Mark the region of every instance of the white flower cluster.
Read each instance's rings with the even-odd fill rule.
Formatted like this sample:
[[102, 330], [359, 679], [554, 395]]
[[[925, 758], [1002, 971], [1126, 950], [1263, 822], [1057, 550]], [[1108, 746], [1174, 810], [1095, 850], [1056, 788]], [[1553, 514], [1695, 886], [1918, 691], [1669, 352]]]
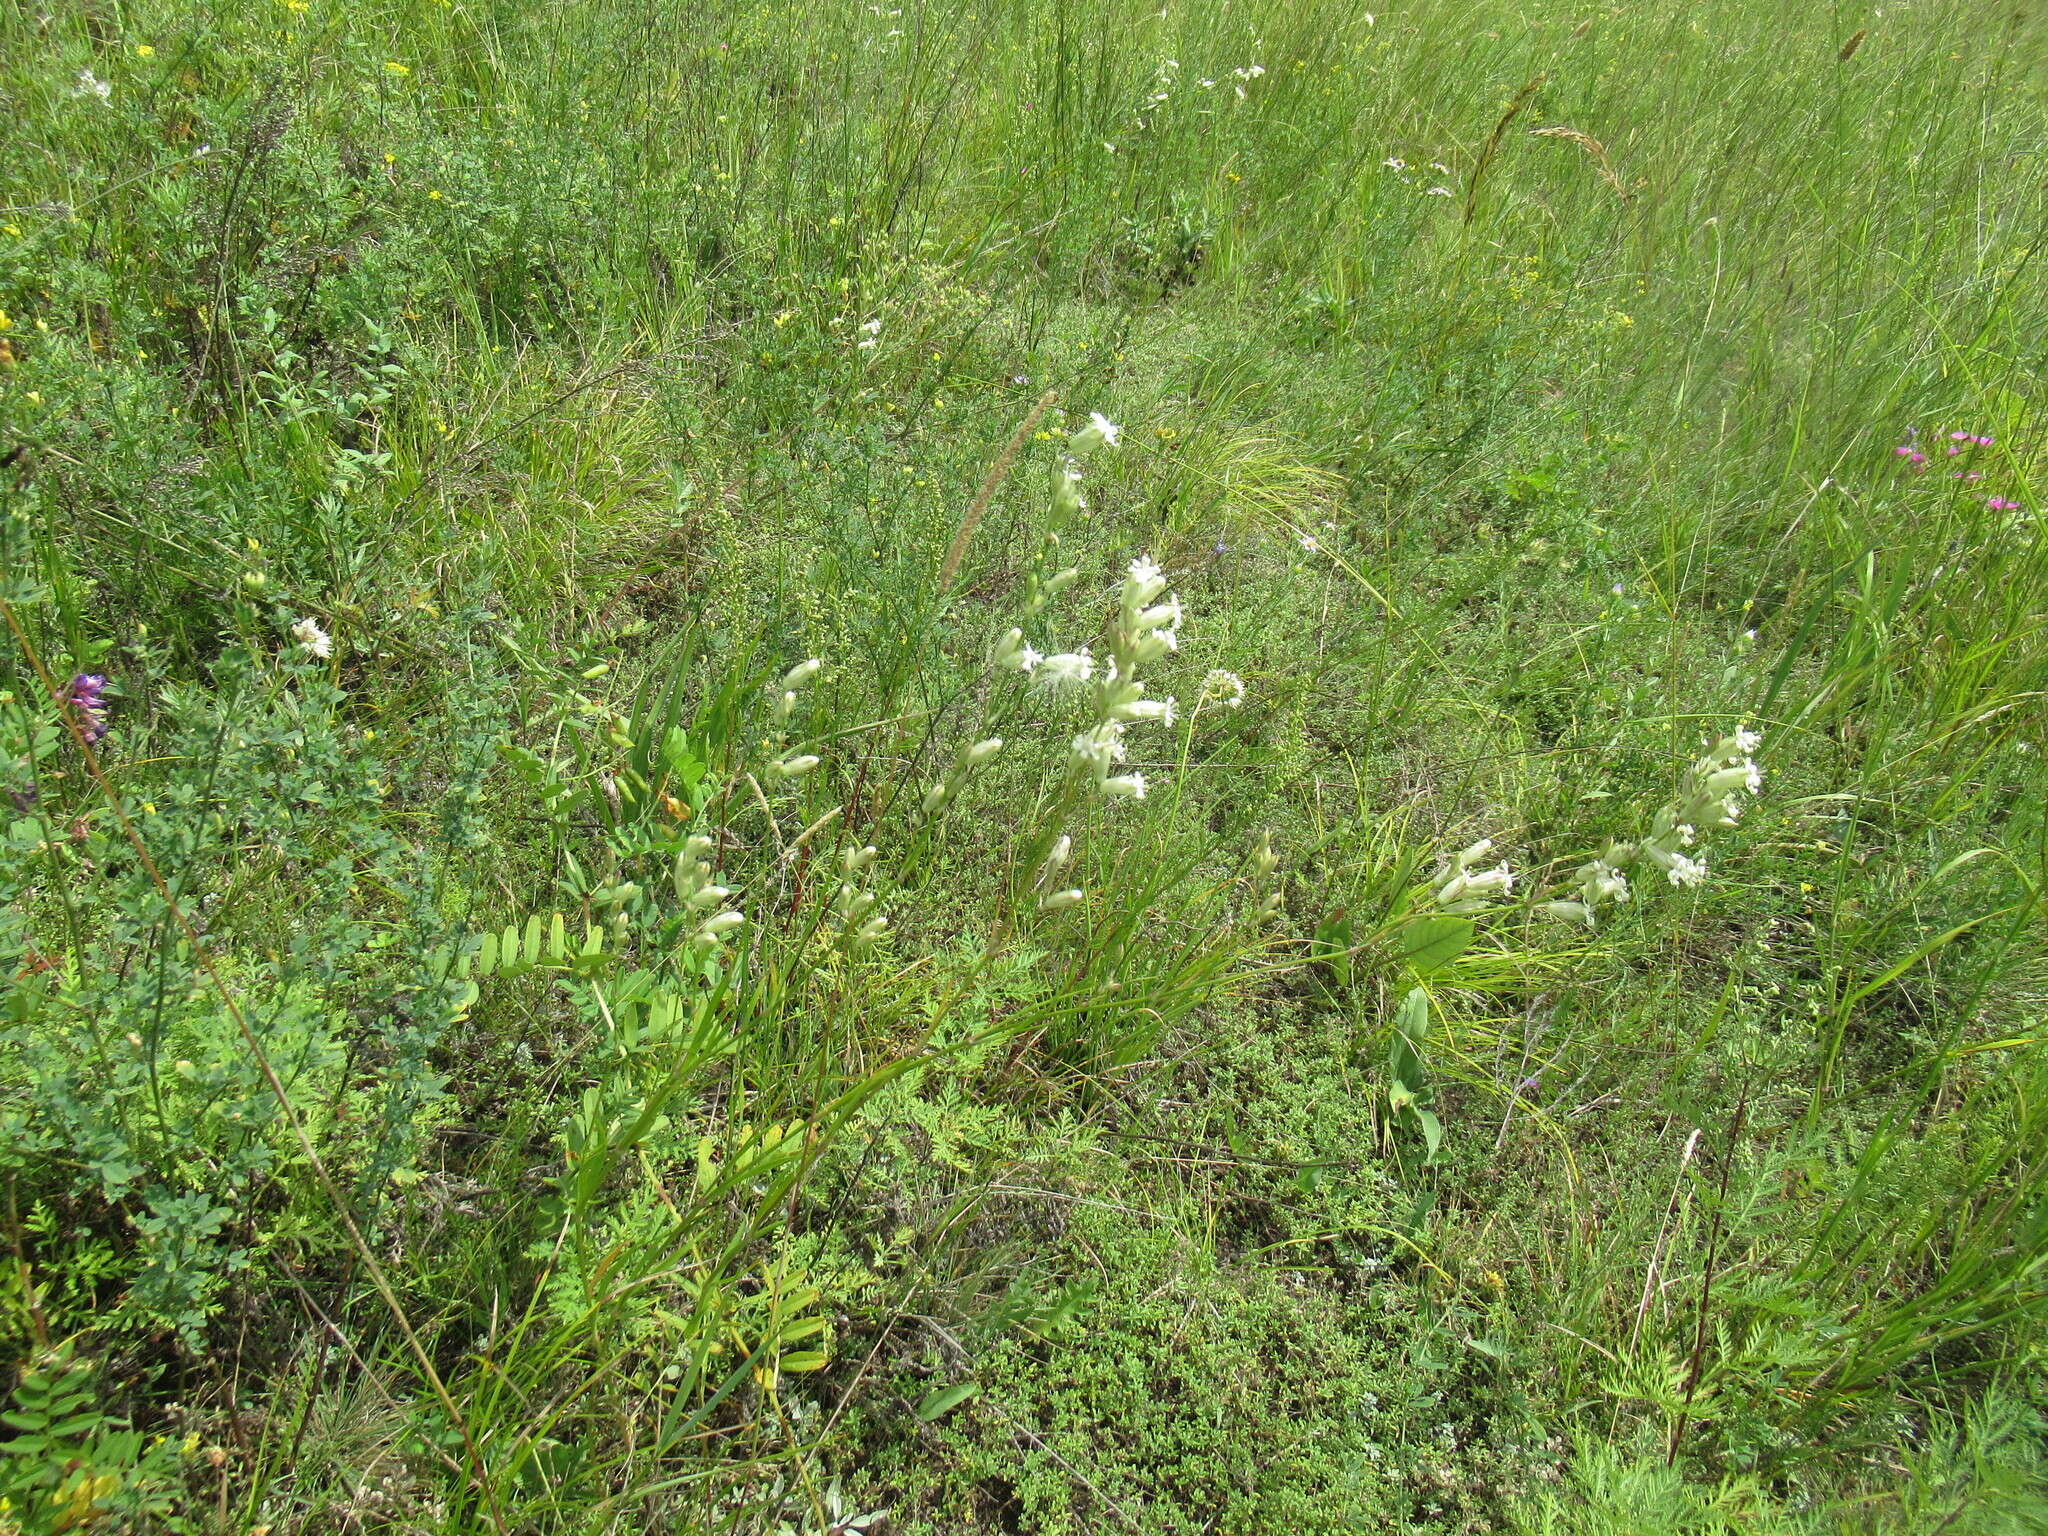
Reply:
[[727, 904], [732, 890], [713, 881], [710, 858], [717, 848], [714, 840], [701, 833], [688, 838], [674, 865], [672, 881], [676, 896], [686, 909], [707, 914], [692, 934], [688, 943], [702, 955], [714, 950], [725, 935], [742, 926], [745, 920], [741, 912]]
[[[823, 663], [817, 658], [810, 658], [791, 668], [776, 685], [772, 713], [775, 729], [772, 745], [779, 753], [785, 738], [785, 728], [792, 717], [799, 702], [799, 690], [821, 672]], [[771, 779], [794, 779], [810, 772], [819, 765], [820, 759], [814, 754], [781, 755], [769, 763], [764, 771]]]
[[1674, 887], [1697, 886], [1707, 875], [1706, 856], [1686, 854], [1704, 831], [1733, 828], [1744, 811], [1744, 796], [1759, 792], [1763, 773], [1752, 756], [1762, 740], [1755, 731], [1740, 728], [1716, 742], [1689, 767], [1678, 796], [1657, 812], [1647, 835], [1636, 843], [1616, 843], [1575, 872], [1575, 896], [1541, 903], [1539, 910], [1550, 916], [1594, 926], [1601, 906], [1629, 902], [1632, 894], [1625, 870], [1632, 865], [1647, 865], [1662, 872]]
[[1495, 900], [1507, 897], [1512, 891], [1514, 878], [1507, 863], [1502, 862], [1490, 869], [1473, 868], [1491, 852], [1494, 845], [1490, 839], [1482, 839], [1454, 855], [1448, 875], [1436, 891], [1437, 901], [1446, 913], [1462, 914], [1482, 910]]
[[1126, 733], [1132, 724], [1157, 723], [1171, 727], [1179, 708], [1175, 698], [1145, 698], [1146, 686], [1137, 676], [1137, 669], [1177, 649], [1184, 612], [1177, 596], [1165, 596], [1166, 580], [1155, 562], [1142, 556], [1132, 562], [1119, 591], [1119, 610], [1109, 657], [1100, 663], [1087, 648], [1043, 657], [1023, 641], [1021, 631], [1011, 630], [997, 647], [996, 664], [1034, 675], [1042, 686], [1055, 690], [1092, 685], [1095, 720], [1070, 743], [1073, 762], [1090, 773], [1099, 789], [1109, 797], [1143, 799], [1148, 788], [1142, 773], [1119, 774], [1115, 766], [1127, 760]]
[[842, 877], [835, 896], [834, 907], [841, 920], [843, 930], [854, 943], [871, 943], [881, 938], [889, 928], [889, 918], [874, 912], [878, 899], [874, 893], [860, 888], [859, 881], [862, 874], [872, 866], [877, 856], [877, 848], [870, 845], [862, 847], [848, 847], [839, 854]]

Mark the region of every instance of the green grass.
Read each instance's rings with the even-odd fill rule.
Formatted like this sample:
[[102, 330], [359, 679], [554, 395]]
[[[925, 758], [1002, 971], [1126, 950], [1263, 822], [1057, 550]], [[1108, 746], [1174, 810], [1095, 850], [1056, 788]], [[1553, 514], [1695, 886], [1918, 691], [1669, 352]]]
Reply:
[[[1924, 0], [1873, 7], [1246, 4], [590, 5], [148, 1], [0, 14], [0, 809], [1, 1350], [9, 1367], [0, 1531], [385, 1532], [2022, 1532], [2048, 1529], [2048, 962], [2041, 945], [2048, 543], [2039, 526], [2045, 40], [2037, 16]], [[1756, 729], [1763, 784], [1736, 826], [1698, 828], [1705, 880], [1666, 880], [1713, 741]], [[1099, 671], [1111, 652], [1177, 715], [1128, 725], [1128, 761], [1076, 765], [1073, 739], [1130, 702]], [[1011, 628], [1040, 652], [1092, 651], [1094, 679], [1062, 692], [1003, 664]], [[1633, 897], [1573, 921], [1589, 864], [1620, 842]], [[1512, 890], [1450, 891], [1458, 851], [1487, 838]], [[53, 696], [105, 674], [105, 720]], [[1177, 650], [1137, 610], [1178, 594]], [[1140, 556], [1169, 584], [1118, 603]], [[1121, 442], [1071, 441], [1099, 411]]]

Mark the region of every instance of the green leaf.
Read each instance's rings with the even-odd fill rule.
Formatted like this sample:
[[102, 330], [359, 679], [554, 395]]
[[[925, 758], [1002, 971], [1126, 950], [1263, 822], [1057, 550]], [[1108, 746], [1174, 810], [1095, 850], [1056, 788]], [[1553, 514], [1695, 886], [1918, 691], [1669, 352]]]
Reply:
[[1333, 983], [1340, 988], [1349, 986], [1353, 978], [1353, 921], [1346, 908], [1338, 907], [1327, 914], [1318, 925], [1315, 936], [1314, 958], [1329, 969]]
[[975, 1395], [979, 1389], [977, 1383], [969, 1381], [929, 1393], [919, 1403], [915, 1411], [918, 1419], [924, 1422], [932, 1422]]
[[1469, 947], [1475, 935], [1474, 925], [1467, 919], [1455, 916], [1439, 916], [1423, 919], [1404, 928], [1400, 935], [1402, 959], [1418, 976], [1426, 975], [1455, 959]]

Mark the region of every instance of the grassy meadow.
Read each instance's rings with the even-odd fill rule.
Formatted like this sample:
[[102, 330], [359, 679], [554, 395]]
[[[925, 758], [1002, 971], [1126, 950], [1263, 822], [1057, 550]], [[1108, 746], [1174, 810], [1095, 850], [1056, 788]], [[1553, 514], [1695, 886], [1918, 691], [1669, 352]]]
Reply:
[[1273, 0], [589, 0], [86, 0], [0, 10], [0, 1533], [760, 1533], [765, 1536], [2048, 1532], [2048, 770], [2048, 353], [2048, 20], [2035, 5]]

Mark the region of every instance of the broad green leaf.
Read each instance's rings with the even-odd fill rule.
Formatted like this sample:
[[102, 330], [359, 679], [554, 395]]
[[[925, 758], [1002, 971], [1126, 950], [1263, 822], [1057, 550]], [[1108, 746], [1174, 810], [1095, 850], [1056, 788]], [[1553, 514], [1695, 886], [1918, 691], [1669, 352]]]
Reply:
[[1455, 916], [1436, 916], [1418, 921], [1401, 930], [1400, 939], [1402, 959], [1418, 975], [1425, 975], [1452, 961], [1469, 947], [1474, 937], [1474, 925], [1467, 919]]

